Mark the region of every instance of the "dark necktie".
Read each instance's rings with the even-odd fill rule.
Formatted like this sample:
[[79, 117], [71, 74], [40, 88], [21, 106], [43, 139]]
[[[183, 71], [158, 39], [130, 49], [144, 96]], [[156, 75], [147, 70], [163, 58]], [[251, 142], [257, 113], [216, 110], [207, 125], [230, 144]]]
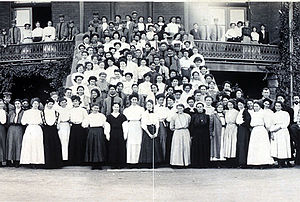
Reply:
[[73, 27], [71, 27], [70, 36], [70, 40], [72, 40], [73, 36], [72, 34], [74, 33], [72, 33]]
[[61, 33], [62, 23], [60, 23], [59, 30], [59, 37], [58, 37], [60, 41], [61, 37]]
[[90, 31], [90, 39], [92, 39], [92, 33], [94, 32]]
[[17, 43], [15, 41], [15, 28], [14, 26], [12, 31], [13, 39], [13, 44]]
[[112, 109], [114, 102], [114, 98], [116, 97], [111, 97], [111, 111], [112, 113]]
[[9, 112], [9, 103], [6, 103], [6, 111], [8, 115]]
[[169, 56], [170, 64], [170, 68], [172, 64], [172, 56]]

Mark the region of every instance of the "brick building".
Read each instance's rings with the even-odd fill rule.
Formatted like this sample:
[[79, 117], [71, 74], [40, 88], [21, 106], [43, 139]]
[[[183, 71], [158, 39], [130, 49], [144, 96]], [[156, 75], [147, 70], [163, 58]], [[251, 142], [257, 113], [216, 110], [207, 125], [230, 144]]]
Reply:
[[[17, 19], [17, 25], [21, 27], [26, 23], [34, 24], [36, 21], [40, 21], [42, 27], [46, 26], [47, 21], [52, 20], [56, 25], [60, 14], [65, 14], [65, 21], [74, 20], [75, 24], [79, 27], [81, 32], [86, 32], [88, 23], [92, 18], [93, 12], [98, 11], [100, 16], [106, 16], [109, 20], [113, 20], [115, 15], [121, 15], [122, 19], [127, 14], [131, 14], [132, 11], [137, 11], [139, 16], [141, 15], [145, 17], [152, 16], [155, 22], [159, 15], [164, 16], [167, 22], [171, 16], [180, 16], [187, 31], [192, 28], [193, 23], [198, 23], [201, 27], [206, 23], [212, 23], [214, 18], [218, 18], [220, 25], [224, 27], [224, 32], [228, 29], [231, 22], [243, 21], [250, 20], [250, 25], [259, 27], [260, 24], [265, 24], [270, 34], [270, 44], [277, 44], [279, 40], [279, 11], [282, 7], [280, 2], [265, 3], [240, 1], [240, 3], [209, 3], [193, 1], [185, 2], [159, 2], [155, 1], [141, 2], [88, 2], [38, 1], [23, 2], [16, 1], [14, 2], [0, 2], [0, 28], [9, 28], [11, 19]], [[261, 53], [266, 54], [260, 58], [245, 58], [244, 52], [254, 47], [243, 47], [232, 44], [226, 44], [226, 49], [220, 52], [216, 55], [211, 55], [213, 49], [208, 50], [207, 47], [216, 47], [221, 50], [225, 44], [207, 44], [204, 42], [200, 49], [205, 58], [207, 66], [211, 69], [217, 80], [220, 84], [225, 80], [230, 80], [234, 83], [239, 83], [242, 88], [248, 89], [248, 94], [255, 96], [261, 96], [257, 89], [267, 85], [265, 69], [273, 63], [274, 54], [278, 58], [278, 47], [274, 46], [261, 46]], [[249, 88], [250, 83], [257, 83], [257, 88]], [[233, 56], [227, 57], [225, 53], [231, 51]]]

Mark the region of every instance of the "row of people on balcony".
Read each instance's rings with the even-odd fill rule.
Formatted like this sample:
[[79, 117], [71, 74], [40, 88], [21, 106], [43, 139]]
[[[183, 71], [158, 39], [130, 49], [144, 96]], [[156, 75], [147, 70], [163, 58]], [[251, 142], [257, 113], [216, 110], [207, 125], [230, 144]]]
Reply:
[[[13, 163], [17, 166], [22, 165], [46, 165], [46, 168], [57, 168], [61, 166], [63, 160], [72, 165], [81, 165], [85, 162], [89, 163], [95, 168], [105, 164], [117, 168], [124, 167], [127, 163], [129, 167], [150, 166], [153, 162], [157, 165], [186, 166], [205, 168], [210, 167], [224, 167], [269, 166], [274, 164], [274, 160], [278, 162], [278, 166], [283, 167], [289, 166], [294, 150], [291, 142], [296, 144], [296, 163], [299, 164], [299, 153], [300, 119], [299, 115], [294, 115], [294, 110], [285, 104], [285, 96], [281, 94], [276, 95], [276, 101], [271, 100], [269, 88], [263, 88], [262, 99], [254, 101], [250, 99], [245, 101], [241, 90], [237, 90], [233, 100], [228, 94], [223, 94], [216, 103], [212, 105], [212, 97], [207, 95], [204, 102], [197, 100], [197, 95], [188, 97], [186, 106], [177, 102], [178, 93], [171, 92], [159, 94], [141, 104], [140, 99], [144, 97], [136, 92], [129, 95], [129, 105], [125, 106], [115, 85], [109, 85], [107, 97], [102, 99], [101, 94], [97, 89], [93, 89], [94, 94], [92, 99], [91, 110], [87, 111], [81, 104], [80, 88], [74, 96], [71, 89], [66, 88], [63, 95], [53, 91], [43, 108], [38, 98], [32, 99], [29, 106], [29, 101], [16, 99], [14, 104], [10, 104], [9, 92], [4, 94], [4, 99], [0, 99], [0, 160], [4, 166], [6, 159], [9, 166]], [[105, 107], [110, 110], [107, 114], [103, 112], [97, 100], [102, 100]], [[299, 96], [294, 96], [295, 104], [294, 109], [298, 108], [299, 113]], [[223, 88], [225, 92], [231, 87], [228, 81]], [[9, 128], [7, 134], [5, 128]]]
[[225, 35], [226, 38], [228, 42], [236, 42], [262, 44], [268, 44], [270, 43], [269, 38], [269, 32], [266, 31], [266, 26], [263, 24], [260, 25], [260, 31], [257, 30], [257, 27], [253, 26], [251, 31], [249, 21], [245, 21], [244, 23], [240, 21], [239, 22], [230, 24], [230, 29], [228, 29]]
[[34, 30], [31, 29], [31, 24], [27, 23], [24, 26], [24, 30], [22, 30], [16, 26], [16, 20], [12, 20], [12, 26], [7, 34], [6, 29], [2, 29], [0, 36], [0, 45], [5, 46], [9, 44], [31, 43], [34, 42], [43, 42], [41, 41], [47, 42], [57, 40], [74, 40], [76, 35], [79, 34], [79, 30], [75, 25], [73, 20], [70, 20], [68, 24], [64, 20], [64, 15], [59, 15], [59, 24], [58, 22], [54, 28], [52, 21], [48, 21], [46, 27], [42, 28], [40, 22], [36, 21]]

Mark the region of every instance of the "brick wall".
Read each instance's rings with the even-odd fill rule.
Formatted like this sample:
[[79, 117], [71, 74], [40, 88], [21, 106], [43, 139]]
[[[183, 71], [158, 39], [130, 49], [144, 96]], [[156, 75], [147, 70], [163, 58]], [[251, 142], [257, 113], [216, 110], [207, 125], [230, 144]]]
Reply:
[[79, 3], [77, 2], [52, 2], [51, 6], [52, 12], [52, 19], [54, 24], [58, 23], [60, 14], [64, 14], [65, 16], [65, 21], [74, 20], [74, 22], [77, 26], [79, 28], [80, 21], [79, 10]]
[[10, 27], [10, 23], [12, 19], [11, 18], [11, 6], [9, 2], [0, 2], [0, 27], [1, 29], [4, 28], [8, 29]]
[[250, 2], [249, 5], [249, 18], [251, 25], [251, 26], [255, 26], [259, 27], [260, 24], [264, 24], [267, 26], [267, 30], [269, 31], [270, 38], [270, 42], [273, 43], [277, 43], [279, 39], [280, 19], [279, 11], [281, 8], [281, 3], [277, 2], [268, 3]]
[[157, 18], [157, 17], [161, 15], [165, 17], [165, 21], [168, 23], [170, 18], [173, 16], [180, 16], [182, 19], [183, 24], [184, 22], [184, 3], [182, 2], [154, 2], [153, 5], [153, 17], [155, 22]]

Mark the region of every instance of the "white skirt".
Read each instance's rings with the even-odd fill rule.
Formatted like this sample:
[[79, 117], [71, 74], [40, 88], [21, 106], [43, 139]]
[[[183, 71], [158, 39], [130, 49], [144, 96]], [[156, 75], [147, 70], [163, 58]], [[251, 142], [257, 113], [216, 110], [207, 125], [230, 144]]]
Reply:
[[43, 132], [40, 126], [38, 125], [28, 125], [25, 131], [22, 142], [22, 146], [20, 158], [20, 164], [44, 164], [45, 162], [44, 152], [43, 137]]
[[274, 136], [274, 140], [271, 140], [271, 156], [280, 159], [286, 159], [291, 158], [291, 149], [290, 140], [290, 136], [289, 132], [287, 128], [285, 128], [271, 134]]
[[59, 124], [59, 128], [58, 133], [60, 140], [62, 148], [62, 159], [64, 160], [68, 160], [68, 147], [69, 143], [70, 129], [70, 124], [67, 122], [63, 122]]
[[257, 126], [253, 128], [253, 129], [250, 136], [249, 147], [248, 152], [247, 165], [270, 165], [274, 163], [274, 161], [272, 157], [271, 156], [271, 147], [268, 133], [264, 126]]
[[178, 130], [175, 130], [173, 135], [171, 147], [170, 163], [171, 165], [182, 166], [187, 166], [191, 163], [190, 156], [190, 147], [191, 143], [190, 134], [188, 129], [182, 129]]
[[139, 121], [129, 121], [128, 124], [128, 128], [127, 147], [127, 163], [131, 164], [135, 164], [138, 163], [139, 159], [140, 152], [141, 148], [142, 137], [142, 133], [141, 122]]

